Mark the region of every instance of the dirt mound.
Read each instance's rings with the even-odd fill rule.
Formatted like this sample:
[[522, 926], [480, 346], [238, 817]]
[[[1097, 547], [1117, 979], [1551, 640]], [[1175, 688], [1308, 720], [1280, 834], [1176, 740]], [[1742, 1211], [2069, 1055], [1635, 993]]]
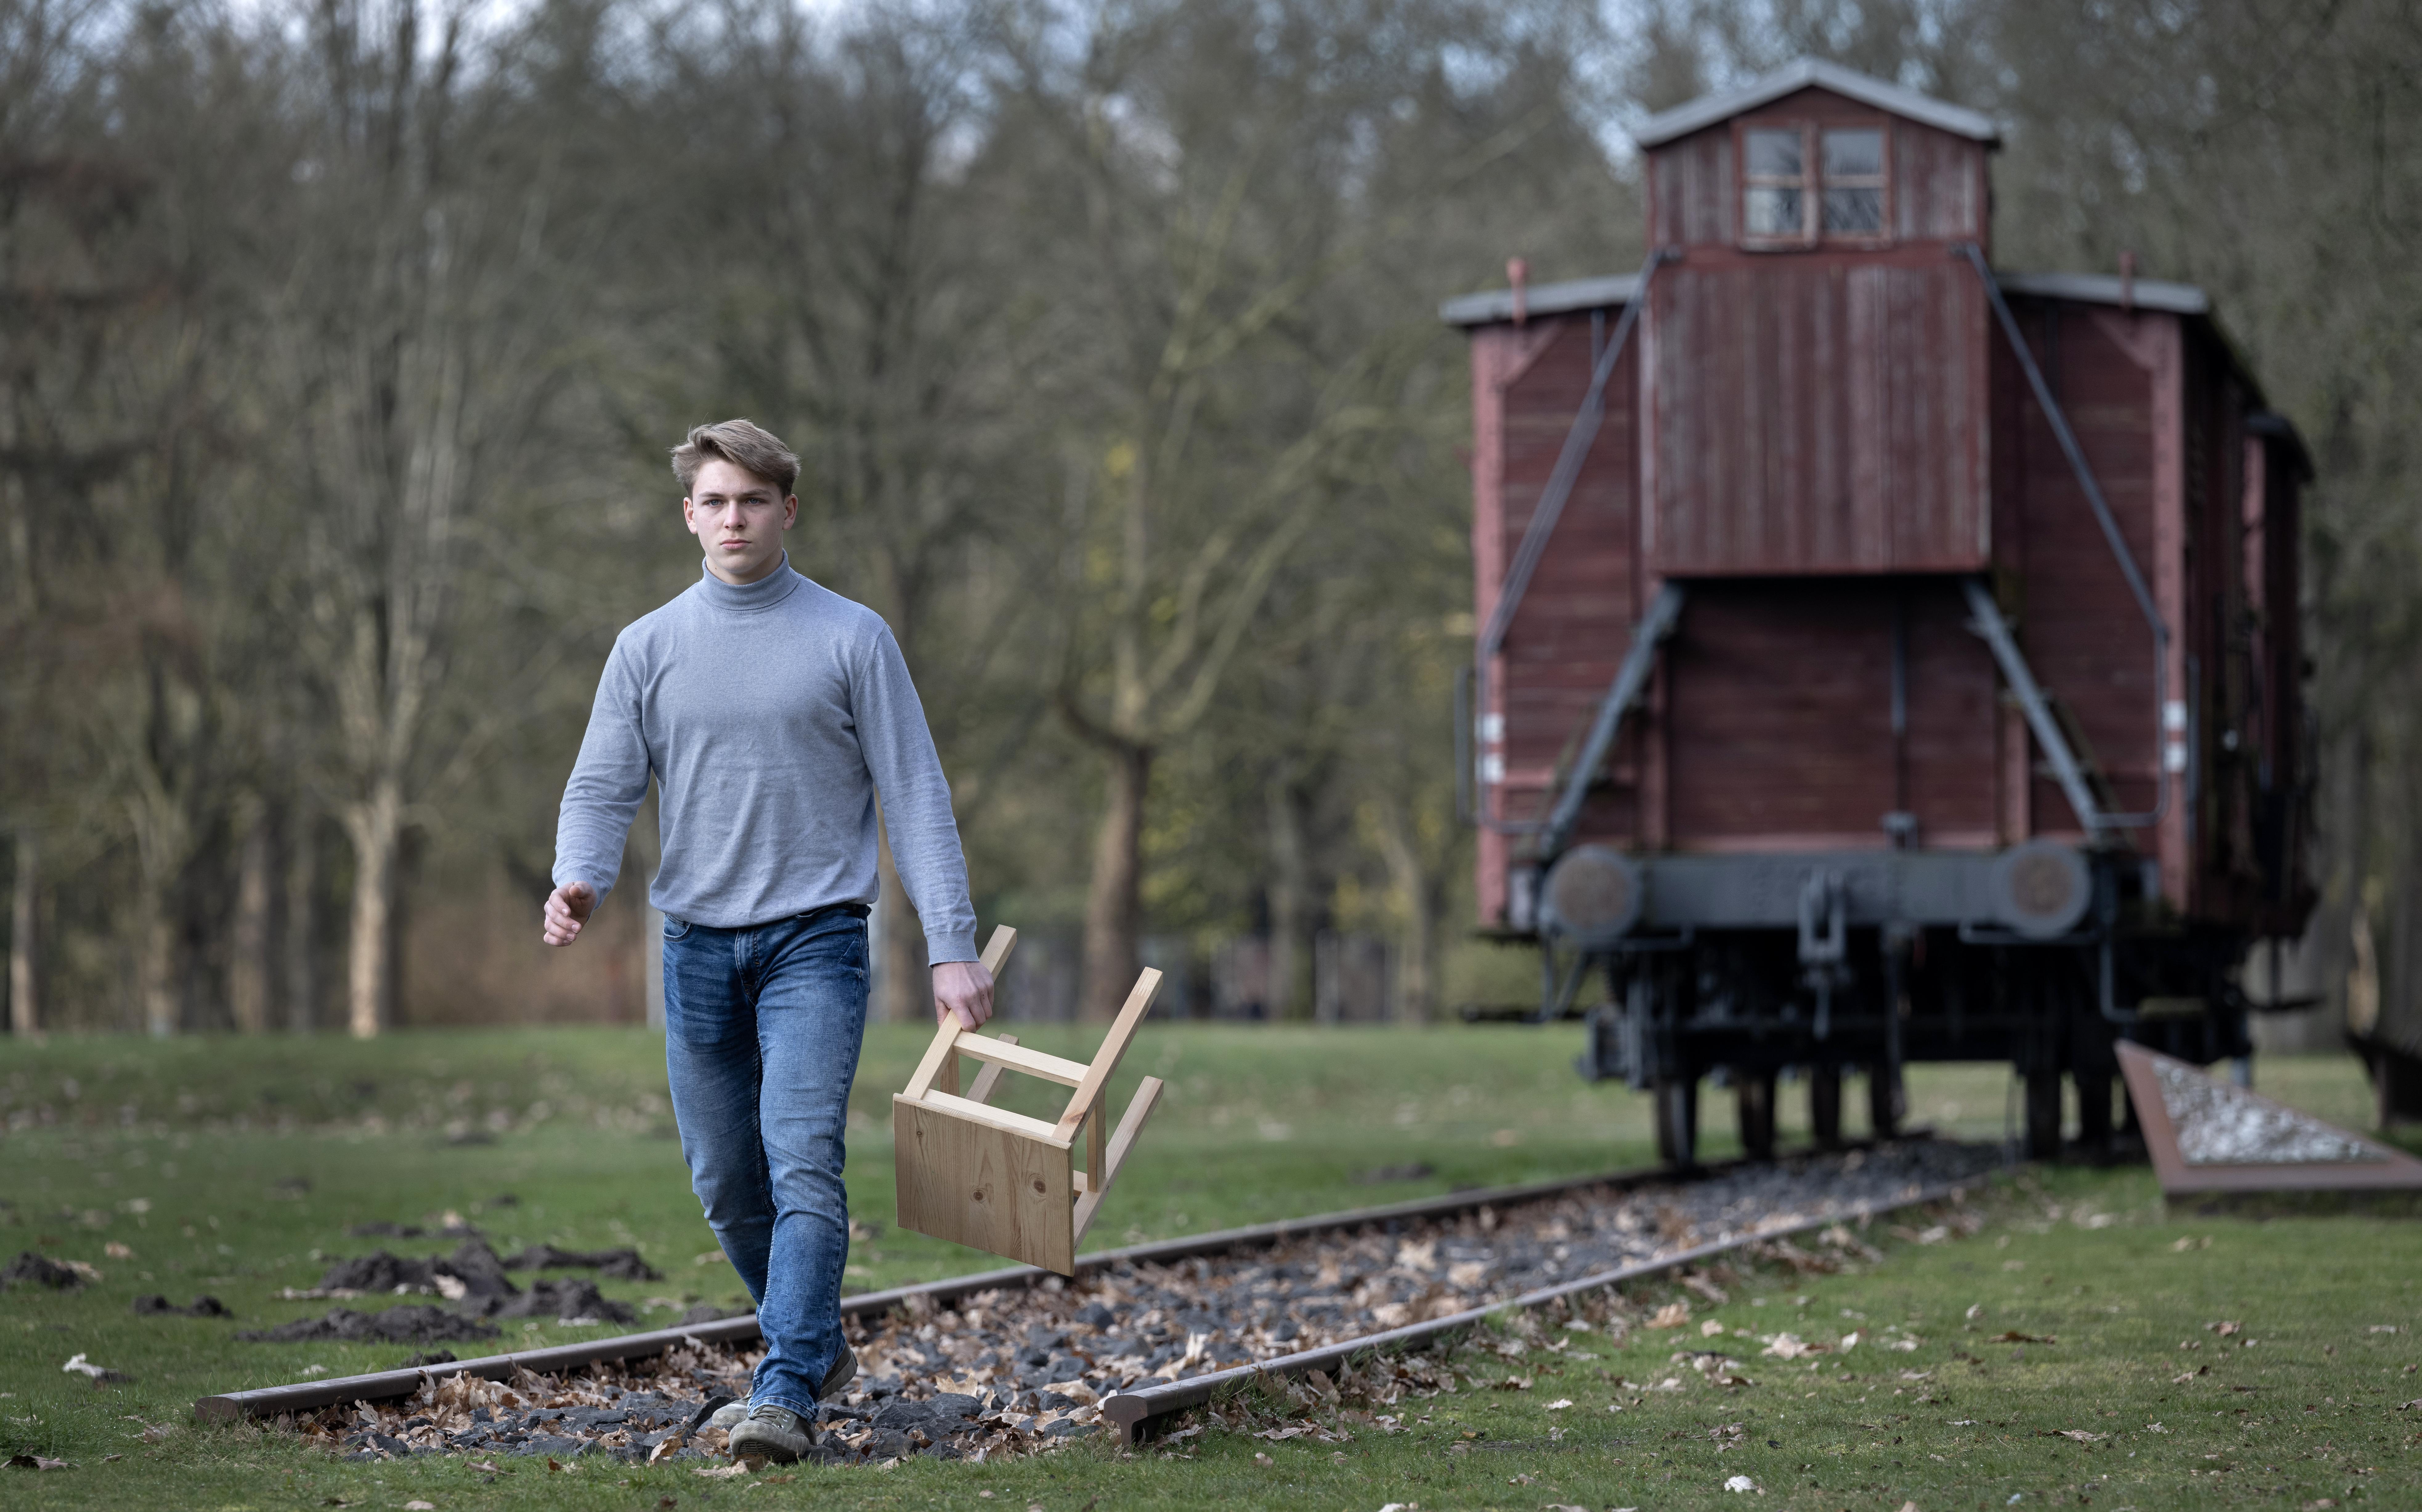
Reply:
[[410, 1344], [484, 1340], [498, 1337], [500, 1331], [493, 1326], [430, 1304], [401, 1304], [373, 1315], [338, 1307], [320, 1318], [298, 1319], [266, 1330], [239, 1332], [235, 1338], [249, 1342], [382, 1342]]
[[164, 1295], [144, 1295], [134, 1299], [132, 1310], [136, 1316], [178, 1316], [197, 1317], [229, 1317], [234, 1316], [217, 1298], [208, 1295], [197, 1296], [190, 1306], [181, 1308], [170, 1303]]
[[662, 1281], [662, 1273], [648, 1265], [636, 1249], [626, 1248], [591, 1252], [564, 1251], [547, 1243], [529, 1246], [502, 1262], [504, 1270], [594, 1269], [603, 1278], [636, 1281]]
[[492, 1300], [482, 1315], [491, 1317], [543, 1318], [569, 1322], [585, 1319], [627, 1324], [637, 1323], [637, 1314], [629, 1305], [602, 1296], [593, 1281], [569, 1277], [560, 1281], [534, 1281], [528, 1293], [505, 1302]]
[[517, 1296], [518, 1290], [505, 1273], [505, 1265], [483, 1238], [466, 1238], [450, 1256], [423, 1258], [399, 1256], [384, 1250], [331, 1265], [317, 1288], [322, 1292], [352, 1291], [365, 1293], [408, 1291], [452, 1291], [441, 1284], [441, 1277], [461, 1283], [461, 1296], [476, 1299]]
[[85, 1284], [85, 1277], [70, 1266], [58, 1263], [29, 1250], [22, 1252], [0, 1270], [0, 1290], [21, 1284], [30, 1284], [61, 1290], [77, 1290]]

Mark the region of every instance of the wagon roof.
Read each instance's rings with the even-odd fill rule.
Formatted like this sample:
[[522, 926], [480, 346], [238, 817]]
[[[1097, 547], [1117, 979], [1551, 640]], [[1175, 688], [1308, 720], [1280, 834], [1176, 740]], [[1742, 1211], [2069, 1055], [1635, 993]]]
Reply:
[[[2144, 278], [2133, 279], [2131, 291], [2115, 275], [2070, 273], [2020, 273], [1996, 271], [1996, 278], [2006, 294], [2117, 305], [2129, 303], [2163, 313], [2212, 318], [2211, 304], [2206, 292], [2193, 285]], [[1546, 316], [1587, 309], [1619, 307], [1634, 298], [1639, 281], [1636, 274], [1621, 274], [1530, 286], [1524, 304], [1527, 316]], [[1441, 321], [1461, 327], [1509, 321], [1515, 314], [1512, 289], [1491, 289], [1449, 298], [1439, 307]]]
[[1990, 117], [1820, 59], [1802, 57], [1734, 90], [1706, 96], [1647, 118], [1632, 135], [1640, 147], [1652, 148], [1715, 124], [1807, 87], [1818, 87], [1974, 141], [1998, 143], [1999, 124]]
[[[2017, 273], [1996, 271], [1996, 280], [2007, 295], [2120, 306], [2127, 304], [2201, 320], [2213, 333], [2261, 404], [2261, 390], [2249, 361], [2219, 320], [2206, 292], [2194, 285], [2137, 277], [2128, 282], [2110, 274], [2072, 273]], [[1634, 273], [1531, 285], [1524, 299], [1525, 316], [1543, 317], [1583, 310], [1619, 308], [1635, 298], [1640, 279]], [[1469, 328], [1511, 321], [1515, 314], [1514, 290], [1502, 288], [1477, 291], [1446, 299], [1438, 311], [1443, 323]], [[2303, 458], [2304, 442], [2288, 422], [2274, 417], [2273, 425]]]

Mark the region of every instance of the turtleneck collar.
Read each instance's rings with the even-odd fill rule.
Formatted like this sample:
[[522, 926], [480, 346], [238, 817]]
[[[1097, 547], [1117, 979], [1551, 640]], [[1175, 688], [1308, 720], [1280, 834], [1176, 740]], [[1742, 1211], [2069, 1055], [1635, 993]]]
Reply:
[[787, 599], [805, 580], [789, 567], [787, 551], [778, 565], [765, 576], [750, 584], [735, 586], [719, 578], [702, 563], [700, 590], [704, 600], [711, 607], [732, 612], [754, 612], [771, 608]]

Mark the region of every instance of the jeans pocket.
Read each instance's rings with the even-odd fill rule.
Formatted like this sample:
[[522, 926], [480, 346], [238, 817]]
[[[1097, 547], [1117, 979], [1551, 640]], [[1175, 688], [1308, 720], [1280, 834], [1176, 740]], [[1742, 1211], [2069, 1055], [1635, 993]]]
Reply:
[[663, 938], [668, 941], [683, 939], [690, 931], [691, 926], [689, 922], [676, 918], [668, 914], [664, 916]]

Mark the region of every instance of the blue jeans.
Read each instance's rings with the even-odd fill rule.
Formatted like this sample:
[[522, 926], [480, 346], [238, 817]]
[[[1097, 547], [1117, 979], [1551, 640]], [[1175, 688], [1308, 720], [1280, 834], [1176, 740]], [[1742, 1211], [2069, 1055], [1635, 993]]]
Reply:
[[663, 936], [668, 1069], [683, 1151], [709, 1224], [755, 1302], [767, 1351], [756, 1370], [752, 1401], [780, 1405], [813, 1421], [819, 1383], [843, 1348], [838, 1303], [849, 1227], [843, 1175], [846, 1102], [860, 1052], [868, 1001], [868, 934], [862, 918], [843, 907], [741, 928], [719, 928], [667, 918]]

